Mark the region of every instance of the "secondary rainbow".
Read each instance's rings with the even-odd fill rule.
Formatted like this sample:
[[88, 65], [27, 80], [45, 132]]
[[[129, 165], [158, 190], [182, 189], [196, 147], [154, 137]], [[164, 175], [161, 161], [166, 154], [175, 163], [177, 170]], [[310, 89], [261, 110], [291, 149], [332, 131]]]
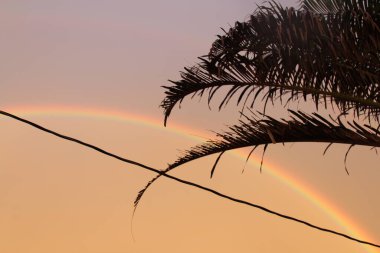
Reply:
[[[161, 119], [149, 117], [143, 115], [130, 113], [111, 109], [97, 108], [88, 108], [77, 106], [50, 105], [48, 106], [12, 106], [4, 109], [20, 116], [68, 116], [70, 117], [77, 116], [98, 118], [142, 124], [150, 127], [159, 128], [163, 128], [163, 124]], [[341, 226], [347, 229], [351, 235], [366, 240], [372, 239], [366, 232], [341, 210], [327, 199], [310, 186], [304, 183], [293, 175], [277, 166], [275, 166], [266, 160], [263, 166], [268, 173], [290, 188], [310, 201], [316, 206], [326, 213], [336, 222]], [[210, 137], [205, 133], [177, 124], [170, 124], [168, 130], [180, 135], [199, 140], [204, 140]], [[246, 159], [246, 154], [238, 150], [231, 152], [243, 159]], [[260, 166], [260, 161], [254, 158], [248, 161], [255, 166]], [[380, 252], [369, 246], [363, 245], [367, 252]]]

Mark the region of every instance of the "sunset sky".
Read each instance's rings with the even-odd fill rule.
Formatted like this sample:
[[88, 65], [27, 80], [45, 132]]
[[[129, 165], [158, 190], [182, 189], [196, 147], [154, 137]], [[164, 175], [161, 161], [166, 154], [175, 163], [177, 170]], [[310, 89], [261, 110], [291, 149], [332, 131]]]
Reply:
[[[207, 53], [216, 36], [239, 20], [246, 20], [260, 2], [251, 0], [136, 1], [122, 0], [0, 0], [0, 109], [23, 117], [62, 133], [96, 145], [116, 154], [162, 170], [184, 150], [213, 136], [213, 131], [218, 131], [238, 120], [240, 108], [233, 103], [218, 112], [216, 102], [210, 111], [205, 100], [187, 99], [174, 110], [166, 128], [163, 124], [163, 113], [159, 105], [164, 96], [163, 85], [170, 85], [169, 80], [177, 80], [183, 67], [195, 64], [198, 57]], [[1, 115], [0, 123], [0, 253], [11, 253], [157, 253], [304, 252], [380, 252], [376, 249], [273, 216], [254, 208], [236, 204], [195, 188], [165, 179], [158, 180], [144, 196], [131, 223], [133, 202], [137, 194], [155, 174], [108, 157], [73, 143], [61, 140]], [[379, 156], [367, 147], [353, 147], [347, 159], [350, 176], [345, 173], [344, 157], [348, 146], [334, 144], [323, 157], [326, 144], [269, 145], [261, 174], [259, 170], [262, 148], [257, 149], [246, 165], [245, 160], [250, 150], [243, 149], [227, 153], [220, 161], [213, 179], [208, 178], [216, 156], [207, 157], [178, 168], [173, 175], [207, 186], [229, 195], [375, 243], [380, 244]], [[268, 110], [277, 115], [283, 113], [278, 105]], [[297, 6], [297, 1], [281, 1], [282, 5]], [[305, 110], [311, 109], [304, 103]]]

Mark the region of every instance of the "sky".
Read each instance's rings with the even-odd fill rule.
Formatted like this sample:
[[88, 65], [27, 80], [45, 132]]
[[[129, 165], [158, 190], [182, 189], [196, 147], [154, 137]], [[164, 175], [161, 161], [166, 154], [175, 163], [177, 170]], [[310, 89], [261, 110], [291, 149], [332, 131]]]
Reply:
[[[0, 109], [19, 115], [57, 131], [83, 140], [130, 159], [161, 169], [176, 159], [184, 150], [213, 136], [212, 131], [219, 131], [237, 120], [240, 108], [232, 104], [219, 112], [214, 103], [210, 111], [204, 100], [186, 99], [180, 108], [175, 108], [166, 128], [163, 124], [163, 112], [159, 106], [164, 96], [163, 86], [171, 84], [168, 80], [178, 80], [181, 69], [196, 63], [199, 56], [207, 54], [212, 42], [236, 21], [245, 21], [260, 2], [244, 0], [143, 1], [113, 0], [72, 1], [44, 0], [0, 0]], [[159, 179], [143, 197], [132, 222], [133, 201], [137, 194], [155, 174], [121, 162], [75, 144], [64, 141], [2, 116], [0, 122], [0, 252], [13, 253], [77, 252], [100, 253], [194, 252], [205, 253], [252, 252], [380, 252], [346, 239], [324, 233], [212, 195], [206, 192], [166, 179]], [[325, 144], [270, 145], [265, 155], [263, 170], [259, 169], [262, 149], [258, 149], [246, 165], [245, 160], [250, 149], [230, 152], [223, 156], [212, 180], [209, 175], [216, 156], [204, 158], [178, 168], [173, 175], [207, 186], [229, 195], [369, 241], [380, 244], [380, 204], [378, 200], [379, 158], [374, 151], [363, 147], [354, 147], [347, 158], [349, 176], [345, 173], [344, 158], [347, 146], [334, 144], [324, 156]], [[275, 115], [282, 115], [278, 105], [270, 109]], [[297, 6], [296, 1], [281, 1], [282, 5]]]

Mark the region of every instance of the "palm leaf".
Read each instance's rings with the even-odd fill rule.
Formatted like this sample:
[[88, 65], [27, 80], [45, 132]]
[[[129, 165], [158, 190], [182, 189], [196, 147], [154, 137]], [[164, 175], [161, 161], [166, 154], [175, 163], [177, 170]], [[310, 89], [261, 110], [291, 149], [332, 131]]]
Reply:
[[220, 153], [212, 169], [212, 174], [221, 155], [227, 151], [247, 147], [256, 147], [260, 145], [264, 145], [280, 143], [295, 142], [334, 143], [349, 144], [348, 152], [352, 145], [359, 145], [375, 147], [380, 147], [380, 131], [369, 125], [362, 126], [355, 121], [349, 121], [343, 122], [339, 117], [336, 121], [332, 119], [328, 120], [316, 113], [309, 115], [302, 112], [289, 110], [290, 114], [290, 119], [284, 119], [278, 120], [264, 114], [261, 119], [257, 116], [245, 117], [245, 120], [240, 120], [238, 125], [231, 126], [227, 132], [217, 134], [220, 140], [210, 140], [187, 151], [159, 175], [151, 180], [145, 188], [140, 191], [135, 201], [135, 207], [136, 207], [147, 189], [159, 178], [179, 166], [194, 160], [214, 154]]
[[380, 112], [380, 22], [379, 1], [371, 1], [371, 8], [360, 8], [355, 5], [351, 9], [346, 7], [341, 10], [325, 15], [320, 14], [306, 8], [296, 10], [292, 8], [284, 8], [278, 4], [272, 2], [266, 7], [259, 7], [247, 22], [239, 22], [224, 35], [219, 37], [213, 44], [208, 56], [200, 57], [201, 63], [190, 68], [186, 68], [181, 74], [181, 80], [171, 82], [175, 85], [165, 87], [166, 96], [161, 105], [164, 109], [165, 117], [165, 124], [174, 106], [182, 101], [185, 97], [208, 94], [208, 103], [212, 100], [216, 92], [222, 87], [230, 87], [220, 103], [219, 110], [235, 96], [238, 96], [237, 105], [251, 98], [250, 106], [252, 107], [257, 99], [262, 99], [272, 101], [277, 98], [288, 98], [292, 101], [312, 99], [317, 107], [321, 101], [326, 105], [336, 105], [342, 112], [353, 108], [357, 116], [364, 114], [378, 119]]
[[296, 142], [310, 142], [337, 143], [353, 145], [361, 145], [375, 147], [380, 147], [380, 138], [378, 130], [368, 125], [362, 126], [355, 121], [349, 122], [327, 120], [317, 113], [310, 115], [300, 112], [290, 111], [290, 120], [286, 119], [278, 120], [266, 115], [262, 120], [256, 117], [246, 118], [246, 121], [240, 120], [239, 124], [234, 126], [230, 127], [228, 132], [217, 134], [220, 140], [211, 140], [201, 145], [199, 145], [189, 150], [175, 162], [169, 166], [168, 170], [171, 170], [183, 164], [209, 155], [226, 151], [246, 147], [279, 143]]
[[346, 10], [359, 10], [359, 9], [372, 12], [379, 11], [379, 0], [368, 0], [364, 1], [350, 0], [304, 0], [299, 2], [302, 9], [313, 11], [313, 12], [322, 14], [327, 15], [334, 13], [340, 12]]

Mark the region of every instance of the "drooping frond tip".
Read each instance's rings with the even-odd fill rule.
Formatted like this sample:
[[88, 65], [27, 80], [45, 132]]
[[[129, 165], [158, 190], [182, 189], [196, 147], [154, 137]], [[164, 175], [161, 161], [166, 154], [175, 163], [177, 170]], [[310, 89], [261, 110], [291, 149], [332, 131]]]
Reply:
[[[149, 182], [147, 186], [141, 191], [135, 203], [137, 205], [139, 200], [148, 188], [161, 176], [182, 165], [197, 159], [211, 155], [220, 153], [211, 171], [211, 177], [221, 156], [226, 152], [232, 150], [247, 147], [256, 147], [262, 145], [266, 146], [270, 144], [291, 142], [338, 143], [352, 145], [361, 145], [375, 147], [380, 147], [380, 131], [372, 126], [368, 125], [361, 126], [354, 121], [350, 121], [344, 122], [340, 119], [336, 121], [328, 120], [316, 113], [310, 115], [300, 112], [289, 110], [290, 115], [290, 119], [284, 119], [278, 120], [266, 115], [261, 118], [257, 116], [247, 117], [236, 125], [229, 127], [229, 131], [217, 134], [220, 140], [210, 140], [203, 144], [194, 147], [188, 150], [165, 170], [159, 175]], [[345, 169], [346, 168], [346, 155], [345, 157]]]

